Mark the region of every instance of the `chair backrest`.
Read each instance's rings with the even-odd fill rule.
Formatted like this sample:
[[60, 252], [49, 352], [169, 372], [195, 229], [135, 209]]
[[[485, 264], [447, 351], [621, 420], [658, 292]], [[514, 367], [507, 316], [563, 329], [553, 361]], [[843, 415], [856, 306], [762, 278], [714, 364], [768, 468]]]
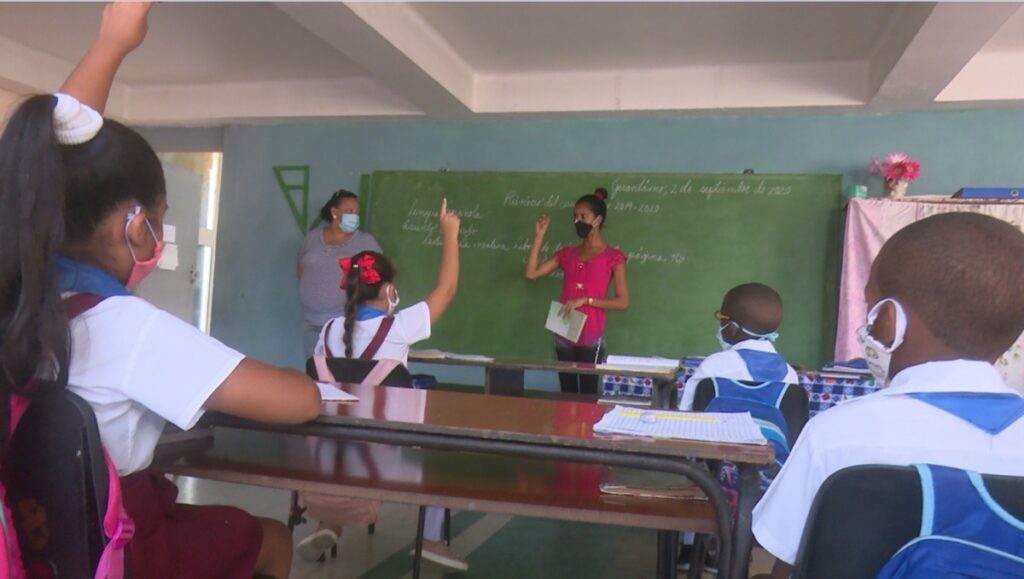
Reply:
[[89, 404], [66, 388], [33, 399], [9, 441], [7, 455], [2, 466], [2, 475], [24, 565], [30, 576], [41, 576], [32, 570], [49, 569], [55, 577], [93, 577], [107, 540], [102, 527], [109, 487], [107, 465], [94, 413]]
[[[800, 433], [809, 419], [809, 396], [802, 386], [792, 384], [788, 384], [779, 407], [782, 415], [786, 422], [787, 430], [787, 437], [790, 448], [794, 445]], [[698, 383], [693, 404], [693, 408], [698, 411], [705, 411], [715, 396], [715, 386], [713, 378], [705, 378]], [[739, 384], [750, 386], [756, 386], [758, 382], [744, 381], [735, 381]]]
[[[376, 364], [376, 360], [363, 360], [352, 358], [326, 358], [328, 367], [339, 382], [359, 384], [364, 380]], [[380, 385], [398, 387], [412, 387], [413, 383], [411, 375], [407, 367], [399, 363], [384, 379]], [[306, 366], [307, 374], [317, 380], [317, 372], [313, 358], [308, 358]]]
[[[805, 527], [792, 579], [809, 579], [825, 577], [832, 579], [857, 579], [874, 578], [896, 552], [920, 534], [923, 499], [920, 476], [914, 467], [862, 465], [847, 468], [832, 474], [819, 489], [811, 508]], [[983, 479], [986, 487], [996, 501], [1013, 516], [1024, 519], [1024, 477], [985, 475]]]

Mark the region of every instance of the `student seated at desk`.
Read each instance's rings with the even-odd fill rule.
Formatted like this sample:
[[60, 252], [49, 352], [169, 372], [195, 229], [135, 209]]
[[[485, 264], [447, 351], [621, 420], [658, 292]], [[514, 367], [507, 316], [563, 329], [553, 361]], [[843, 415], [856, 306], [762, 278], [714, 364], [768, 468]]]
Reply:
[[249, 579], [256, 573], [286, 579], [291, 568], [292, 542], [288, 527], [277, 521], [259, 519], [234, 507], [177, 505], [177, 487], [160, 473], [148, 469], [166, 421], [189, 430], [209, 409], [270, 423], [300, 423], [318, 417], [322, 402], [314, 382], [300, 372], [259, 364], [128, 291], [156, 268], [162, 247], [162, 220], [169, 206], [164, 174], [156, 153], [136, 131], [101, 116], [118, 65], [145, 37], [149, 4], [118, 3], [105, 6], [98, 38], [57, 94], [31, 96], [14, 111], [0, 139], [0, 332], [0, 447], [7, 439], [17, 406], [42, 394], [67, 387], [92, 407], [103, 445], [120, 478], [121, 502], [135, 529], [119, 520], [112, 550], [124, 540], [129, 574], [140, 579], [189, 578]]
[[[396, 312], [399, 302], [395, 268], [385, 256], [377, 252], [365, 251], [339, 261], [343, 274], [342, 284], [347, 295], [345, 315], [327, 322], [315, 348], [315, 354], [330, 357], [365, 357], [377, 360], [392, 360], [407, 365], [411, 345], [430, 337], [432, 327], [445, 311], [456, 293], [459, 271], [458, 240], [460, 221], [456, 214], [448, 212], [446, 199], [440, 209], [440, 228], [442, 235], [442, 257], [436, 287], [423, 301]], [[337, 542], [344, 524], [365, 523], [365, 512], [375, 513], [380, 503], [355, 499], [327, 497], [306, 493], [302, 496], [310, 516], [321, 520], [319, 529], [298, 544], [298, 552], [305, 558], [315, 560]], [[465, 560], [441, 540], [444, 509], [437, 507], [427, 507], [424, 535], [423, 558], [459, 571], [469, 570]], [[375, 352], [367, 351], [376, 344]]]
[[781, 298], [776, 291], [766, 285], [758, 283], [747, 283], [733, 288], [725, 294], [720, 311], [714, 313], [719, 325], [717, 336], [723, 351], [711, 355], [704, 359], [691, 378], [687, 380], [679, 405], [680, 410], [692, 410], [698, 383], [707, 378], [727, 378], [732, 380], [761, 382], [774, 381], [797, 385], [798, 379], [796, 372], [775, 349], [773, 342], [779, 336], [777, 331], [783, 320], [783, 306]]
[[[788, 577], [794, 563], [812, 503], [821, 485], [832, 474], [844, 468], [864, 464], [900, 465], [933, 464], [991, 474], [1024, 476], [1024, 420], [1019, 418], [1020, 396], [1005, 384], [993, 364], [1024, 330], [1024, 234], [1003, 221], [973, 213], [945, 213], [906, 226], [887, 241], [874, 261], [866, 288], [866, 299], [871, 306], [866, 324], [858, 334], [872, 373], [885, 389], [841, 404], [809, 421], [782, 470], [753, 512], [753, 531], [760, 544], [778, 559], [772, 577]], [[981, 417], [960, 404], [950, 405], [943, 402], [961, 394], [964, 401], [988, 394]], [[1005, 419], [996, 429], [983, 428], [982, 419], [997, 415]]]

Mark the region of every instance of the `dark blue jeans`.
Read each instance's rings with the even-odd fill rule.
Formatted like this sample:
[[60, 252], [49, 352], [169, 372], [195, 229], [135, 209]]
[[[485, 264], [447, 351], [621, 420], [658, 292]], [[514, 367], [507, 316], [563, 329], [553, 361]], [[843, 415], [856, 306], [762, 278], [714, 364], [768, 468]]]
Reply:
[[[597, 364], [605, 362], [607, 356], [603, 339], [602, 337], [597, 343], [587, 346], [579, 346], [556, 335], [555, 340], [556, 359], [560, 361], [567, 361], [584, 362]], [[583, 375], [563, 373], [559, 373], [560, 388], [562, 393], [587, 394], [598, 395], [599, 377], [595, 375]]]

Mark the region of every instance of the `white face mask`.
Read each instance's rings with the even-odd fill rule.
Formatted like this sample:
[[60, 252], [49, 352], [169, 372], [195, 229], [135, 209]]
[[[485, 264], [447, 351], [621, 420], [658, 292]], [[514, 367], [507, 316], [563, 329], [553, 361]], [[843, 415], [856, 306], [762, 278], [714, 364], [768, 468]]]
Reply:
[[[872, 307], [867, 316], [867, 324], [858, 329], [857, 339], [863, 350], [868, 368], [881, 387], [888, 387], [892, 352], [901, 346], [905, 338], [907, 326], [907, 319], [902, 305], [894, 299], [887, 298], [880, 301]], [[870, 334], [873, 325], [882, 306], [887, 302], [893, 304], [896, 316], [896, 326], [894, 339], [891, 345], [886, 346]]]
[[[388, 315], [392, 315], [400, 302], [400, 298], [397, 289], [394, 285], [390, 285], [391, 291], [388, 295]], [[391, 293], [395, 296], [392, 299]]]

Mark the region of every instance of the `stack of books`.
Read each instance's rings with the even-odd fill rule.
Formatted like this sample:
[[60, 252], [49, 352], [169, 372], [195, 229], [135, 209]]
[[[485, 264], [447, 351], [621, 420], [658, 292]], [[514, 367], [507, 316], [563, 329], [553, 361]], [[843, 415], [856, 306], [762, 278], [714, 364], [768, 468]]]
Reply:
[[824, 366], [819, 373], [822, 377], [830, 378], [851, 379], [857, 379], [871, 376], [871, 374], [864, 359], [856, 359], [843, 362], [832, 362]]

